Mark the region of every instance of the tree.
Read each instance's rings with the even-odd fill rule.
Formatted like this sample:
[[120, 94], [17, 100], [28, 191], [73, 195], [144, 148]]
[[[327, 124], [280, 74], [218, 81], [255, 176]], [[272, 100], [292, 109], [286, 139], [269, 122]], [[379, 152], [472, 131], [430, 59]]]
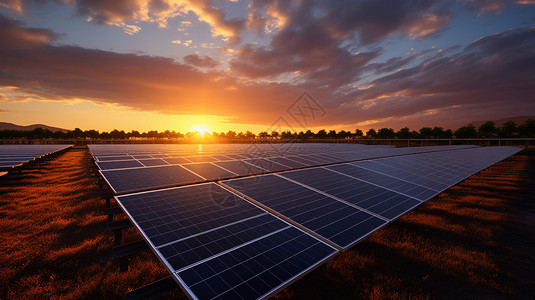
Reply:
[[465, 126], [463, 126], [456, 130], [454, 134], [456, 138], [473, 138], [477, 137], [477, 132], [475, 126], [471, 124]]
[[91, 130], [87, 130], [83, 132], [84, 137], [94, 139], [96, 139], [100, 137], [100, 133], [96, 130], [92, 129]]
[[424, 139], [428, 139], [432, 137], [433, 132], [431, 127], [423, 127], [419, 130], [420, 136], [420, 137]]
[[328, 134], [327, 135], [328, 138], [332, 139], [337, 138], [337, 134], [335, 130], [329, 130]]
[[407, 127], [403, 127], [405, 128], [401, 128], [396, 134], [397, 137], [401, 139], [407, 139], [411, 138], [411, 133], [409, 128]]
[[514, 136], [517, 132], [518, 130], [517, 126], [515, 122], [511, 120], [507, 121], [501, 126], [503, 127], [498, 128], [497, 133], [498, 131], [498, 136], [504, 138], [510, 138]]
[[445, 135], [444, 129], [441, 127], [436, 126], [431, 129], [431, 136], [434, 138], [444, 138], [444, 133]]
[[372, 128], [370, 129], [366, 132], [366, 137], [369, 138], [375, 138], [377, 134], [376, 130]]
[[229, 130], [226, 134], [225, 137], [226, 135], [226, 137], [231, 139], [236, 138], [236, 132], [232, 131]]
[[266, 138], [270, 137], [269, 133], [265, 131], [263, 131], [259, 133], [258, 136], [260, 138]]
[[377, 132], [377, 138], [386, 139], [390, 139], [395, 137], [395, 131], [391, 128], [380, 128]]
[[363, 137], [363, 131], [359, 129], [356, 129], [355, 131], [355, 135], [358, 139], [359, 138]]
[[271, 136], [276, 139], [277, 138], [279, 137], [279, 132], [275, 131], [272, 131]]
[[523, 137], [527, 137], [527, 138], [531, 137], [535, 137], [535, 119], [529, 119], [529, 120], [519, 126], [518, 129], [519, 134]]
[[307, 130], [304, 135], [305, 138], [307, 139], [314, 138], [315, 134], [310, 130]]
[[486, 121], [486, 122], [479, 126], [478, 131], [479, 136], [483, 138], [487, 138], [494, 137], [496, 133], [496, 129], [495, 124], [493, 121]]
[[322, 129], [323, 130], [319, 130], [316, 134], [316, 137], [319, 139], [325, 139], [327, 137], [327, 133], [326, 130]]

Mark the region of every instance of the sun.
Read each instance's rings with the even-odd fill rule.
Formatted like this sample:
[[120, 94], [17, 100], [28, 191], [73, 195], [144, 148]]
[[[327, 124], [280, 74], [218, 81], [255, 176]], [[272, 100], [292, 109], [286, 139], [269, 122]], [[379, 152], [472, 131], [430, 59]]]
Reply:
[[201, 136], [202, 135], [209, 132], [209, 130], [206, 126], [200, 125], [198, 125], [194, 127], [194, 131], [198, 132]]

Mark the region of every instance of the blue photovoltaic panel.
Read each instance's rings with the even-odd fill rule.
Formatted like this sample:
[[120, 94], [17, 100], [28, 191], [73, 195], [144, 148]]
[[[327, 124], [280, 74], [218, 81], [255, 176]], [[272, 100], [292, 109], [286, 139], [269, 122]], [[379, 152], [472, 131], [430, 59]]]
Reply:
[[216, 184], [210, 183], [127, 195], [116, 197], [117, 201], [127, 213], [166, 265], [191, 296], [201, 299], [224, 298], [234, 298], [253, 299], [267, 297], [282, 287], [289, 281], [304, 274], [337, 253], [335, 249], [246, 201]]
[[436, 191], [441, 191], [449, 187], [448, 185], [440, 182], [441, 180], [437, 182], [428, 175], [428, 173], [422, 172], [418, 172], [412, 173], [407, 170], [407, 168], [399, 169], [394, 167], [394, 165], [401, 166], [398, 164], [400, 157], [395, 157], [393, 158], [387, 158], [378, 160], [374, 160], [364, 161], [353, 163], [354, 165], [373, 171], [382, 173], [400, 179], [420, 185]]
[[336, 200], [275, 175], [264, 175], [255, 177], [223, 181], [222, 183], [236, 190], [272, 211], [285, 217], [335, 244], [340, 248], [346, 248], [386, 223], [386, 221], [340, 201]]
[[281, 231], [205, 262], [182, 271], [177, 274], [200, 299], [260, 299], [268, 297], [275, 293], [287, 283], [303, 275], [329, 258], [336, 253], [335, 249], [330, 247], [307, 234], [293, 227], [289, 227]]
[[262, 158], [255, 158], [257, 159], [253, 159], [243, 160], [246, 162], [250, 164], [254, 165], [267, 171], [270, 172], [282, 171], [292, 169], [289, 167], [270, 160]]
[[410, 196], [422, 201], [426, 201], [437, 194], [437, 192], [433, 190], [386, 175], [361, 168], [353, 164], [341, 164], [339, 165], [334, 165], [326, 167], [327, 168], [355, 178], [361, 180], [380, 186], [405, 195]]
[[260, 168], [240, 160], [236, 160], [232, 161], [223, 161], [213, 162], [213, 163], [241, 176], [265, 173], [267, 171], [265, 170]]
[[162, 159], [158, 158], [153, 158], [155, 159], [140, 159], [139, 162], [140, 162], [145, 166], [155, 166], [168, 165], [168, 163]]
[[124, 160], [128, 160], [133, 159], [133, 157], [129, 155], [117, 155], [113, 156], [100, 156], [96, 157], [98, 161], [107, 161]]
[[132, 168], [139, 167], [143, 167], [143, 165], [137, 161], [135, 160], [125, 160], [121, 161], [100, 161], [96, 162], [96, 163], [101, 170], [117, 169]]
[[272, 157], [268, 159], [271, 161], [272, 161], [288, 166], [293, 169], [298, 168], [306, 167], [308, 165], [306, 164], [291, 160], [291, 159], [283, 157]]
[[286, 172], [280, 173], [281, 176], [286, 177], [298, 182], [336, 197], [347, 202], [389, 219], [393, 219], [408, 211], [421, 203], [417, 200], [356, 179], [348, 176], [337, 173], [321, 167], [317, 168]]
[[185, 158], [181, 157], [173, 157], [171, 158], [164, 158], [165, 161], [170, 164], [178, 164], [191, 163], [191, 161]]
[[187, 156], [189, 157], [185, 157], [192, 162], [210, 162], [218, 160], [214, 158], [209, 156]]
[[237, 174], [233, 173], [214, 164], [208, 162], [204, 163], [197, 163], [183, 164], [182, 166], [188, 169], [210, 181], [224, 179], [232, 178], [237, 176]]
[[106, 180], [112, 189], [118, 194], [159, 188], [173, 186], [184, 185], [204, 181], [204, 179], [194, 174], [181, 166], [176, 165], [174, 166], [166, 166], [148, 167], [129, 169], [107, 170], [102, 170], [100, 171], [102, 175]]

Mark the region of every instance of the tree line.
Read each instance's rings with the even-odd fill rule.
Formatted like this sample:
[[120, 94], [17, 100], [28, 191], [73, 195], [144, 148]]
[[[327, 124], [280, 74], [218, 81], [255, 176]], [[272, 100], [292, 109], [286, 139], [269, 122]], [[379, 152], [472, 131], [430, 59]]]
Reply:
[[270, 132], [264, 131], [257, 134], [250, 131], [242, 132], [231, 131], [218, 133], [216, 132], [200, 134], [196, 132], [182, 133], [168, 130], [160, 132], [154, 130], [142, 133], [136, 130], [128, 132], [116, 130], [109, 132], [100, 132], [96, 130], [82, 130], [78, 128], [65, 132], [59, 131], [53, 132], [47, 129], [39, 128], [30, 131], [8, 130], [0, 130], [0, 139], [119, 139], [194, 139], [202, 137], [209, 137], [217, 139], [304, 139], [349, 139], [356, 138], [379, 139], [438, 139], [463, 138], [535, 138], [535, 119], [530, 119], [519, 126], [513, 121], [508, 121], [498, 128], [493, 121], [487, 121], [477, 128], [471, 124], [461, 127], [454, 131], [440, 127], [423, 127], [417, 131], [404, 127], [397, 131], [391, 128], [368, 129], [365, 133], [359, 129], [352, 131], [339, 130], [339, 131], [322, 129], [316, 132], [310, 130], [298, 132], [285, 131], [281, 132], [274, 131]]

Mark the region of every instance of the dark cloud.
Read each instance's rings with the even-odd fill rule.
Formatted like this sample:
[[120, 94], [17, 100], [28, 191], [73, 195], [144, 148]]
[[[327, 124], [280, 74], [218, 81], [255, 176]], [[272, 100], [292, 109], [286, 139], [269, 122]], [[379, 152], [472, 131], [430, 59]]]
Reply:
[[[372, 43], [394, 34], [403, 34], [415, 38], [436, 34], [448, 24], [452, 15], [450, 11], [442, 8], [439, 0], [410, 1], [369, 0], [365, 1], [300, 1], [300, 5], [292, 5], [290, 1], [253, 1], [252, 6], [256, 23], [265, 25], [269, 17], [276, 20], [280, 25], [268, 46], [246, 45], [239, 49], [237, 57], [230, 64], [232, 71], [250, 78], [264, 78], [273, 79], [283, 76], [289, 76], [316, 86], [327, 86], [331, 88], [337, 88], [358, 80], [368, 64], [381, 53], [381, 49], [376, 47], [366, 52], [356, 51], [360, 46]], [[382, 66], [376, 65], [376, 71], [387, 71], [387, 65]], [[408, 62], [410, 58], [398, 61], [397, 68]], [[261, 16], [255, 11], [266, 11], [265, 16]], [[391, 68], [396, 68], [393, 62], [387, 62]]]
[[510, 30], [479, 39], [466, 47], [461, 52], [445, 54], [440, 52], [412, 68], [404, 69], [389, 75], [381, 77], [371, 82], [371, 88], [355, 91], [347, 95], [343, 104], [346, 108], [350, 105], [356, 112], [360, 107], [366, 119], [380, 119], [390, 117], [400, 118], [416, 114], [434, 114], [443, 109], [462, 108], [462, 112], [452, 119], [450, 114], [443, 116], [442, 122], [451, 123], [470, 114], [502, 115], [505, 111], [516, 115], [525, 110], [534, 111], [535, 77], [535, 27]]
[[192, 55], [188, 55], [183, 58], [186, 63], [197, 67], [212, 68], [216, 68], [219, 64], [219, 62], [215, 59], [211, 57], [207, 56], [203, 58], [196, 54], [190, 54]]

